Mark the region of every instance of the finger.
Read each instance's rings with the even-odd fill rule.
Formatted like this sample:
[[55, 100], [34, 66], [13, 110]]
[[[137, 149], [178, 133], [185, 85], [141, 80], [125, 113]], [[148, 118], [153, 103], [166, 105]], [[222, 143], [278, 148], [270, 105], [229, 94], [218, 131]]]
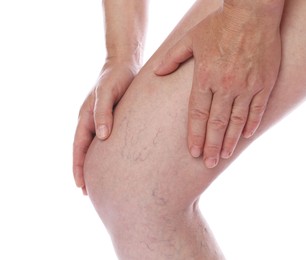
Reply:
[[230, 158], [233, 153], [236, 146], [239, 140], [246, 123], [248, 115], [251, 99], [252, 98], [239, 96], [235, 99], [230, 117], [229, 125], [228, 125], [224, 139], [222, 147], [221, 156], [221, 158], [226, 159]]
[[84, 187], [83, 185], [82, 189], [83, 195], [86, 196], [88, 195], [88, 193], [85, 185]]
[[154, 70], [156, 74], [161, 76], [169, 74], [173, 72], [178, 68], [180, 64], [193, 56], [192, 43], [190, 38], [186, 36], [172, 47], [168, 51], [165, 55], [160, 64]]
[[204, 151], [204, 161], [207, 168], [213, 168], [218, 164], [221, 150], [225, 134], [228, 124], [230, 116], [232, 110], [233, 98], [228, 95], [223, 95], [216, 92], [213, 97], [209, 118], [207, 126], [207, 131], [205, 140]]
[[271, 93], [267, 91], [269, 90], [264, 90], [255, 95], [251, 103], [247, 120], [245, 127], [243, 131], [243, 135], [245, 138], [249, 138], [254, 135], [261, 122], [264, 113], [266, 109], [267, 104], [270, 94]]
[[86, 154], [94, 136], [94, 127], [92, 115], [89, 114], [89, 112], [84, 112], [80, 115], [75, 135], [74, 139], [73, 148], [73, 172], [76, 185], [81, 188], [85, 187], [85, 183], [83, 174], [83, 170], [85, 158]]
[[212, 97], [212, 93], [209, 87], [202, 88], [204, 87], [200, 88], [198, 83], [196, 77], [194, 77], [192, 90], [190, 95], [188, 111], [188, 145], [191, 155], [196, 158], [200, 156], [203, 150], [205, 137], [206, 127], [209, 116], [210, 109]]
[[115, 98], [112, 93], [113, 92], [107, 91], [104, 92], [106, 93], [99, 93], [97, 90], [96, 95], [96, 100], [94, 110], [94, 117], [95, 127], [97, 135], [97, 137], [103, 140], [107, 139], [109, 136], [112, 128], [113, 120], [113, 107], [115, 102]]

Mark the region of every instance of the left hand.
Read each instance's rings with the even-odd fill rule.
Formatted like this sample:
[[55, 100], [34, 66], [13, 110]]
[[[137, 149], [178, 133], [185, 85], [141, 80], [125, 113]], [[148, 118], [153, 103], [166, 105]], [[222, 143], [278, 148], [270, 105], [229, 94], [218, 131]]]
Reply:
[[188, 147], [193, 157], [198, 157], [203, 153], [203, 159], [207, 168], [213, 168], [218, 164], [220, 157], [225, 159], [231, 156], [242, 134], [246, 138], [253, 136], [260, 123], [271, 92], [278, 76], [281, 57], [281, 43], [279, 25], [273, 27], [270, 22], [265, 22], [270, 17], [251, 15], [241, 15], [237, 12], [232, 13], [225, 5], [223, 11], [219, 10], [203, 20], [193, 28], [175, 45], [168, 51], [155, 71], [156, 75], [166, 75], [176, 70], [180, 64], [193, 56], [195, 61], [192, 88], [189, 101], [188, 118]]
[[78, 122], [75, 134], [73, 148], [73, 171], [76, 184], [78, 187], [82, 188], [84, 194], [87, 194], [83, 170], [86, 155], [90, 145], [94, 137], [99, 134], [99, 126], [104, 125], [108, 131], [99, 135], [100, 140], [105, 140], [110, 136], [113, 123], [113, 108], [122, 97], [137, 73], [140, 67], [132, 62], [117, 61], [116, 58], [108, 59], [101, 71], [98, 79], [94, 87], [90, 92], [80, 109]]

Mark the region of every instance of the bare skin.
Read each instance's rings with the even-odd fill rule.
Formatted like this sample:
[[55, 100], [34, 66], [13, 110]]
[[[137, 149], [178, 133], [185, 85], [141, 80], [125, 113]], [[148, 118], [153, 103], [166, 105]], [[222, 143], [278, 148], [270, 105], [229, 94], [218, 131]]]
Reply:
[[201, 21], [190, 30], [165, 55], [155, 72], [159, 75], [165, 75], [171, 73], [177, 69], [181, 63], [194, 56], [194, 73], [189, 101], [188, 118], [188, 146], [192, 156], [199, 157], [202, 153], [205, 166], [212, 169], [218, 164], [220, 157], [227, 159], [231, 156], [241, 135], [247, 138], [252, 136], [258, 127], [265, 110], [268, 99], [277, 79], [281, 57], [280, 24], [285, 0], [225, 0], [223, 8], [213, 13]]
[[304, 17], [306, 10], [306, 2], [302, 0], [291, 0], [286, 3], [281, 30], [283, 51], [280, 74], [276, 85], [273, 90], [261, 124], [254, 136], [249, 139], [240, 139], [232, 158], [226, 160], [222, 159], [215, 168], [209, 169], [204, 166], [201, 159], [192, 158], [188, 150], [186, 125], [188, 118], [188, 100], [192, 83], [194, 61], [190, 60], [173, 73], [164, 77], [159, 77], [154, 74], [154, 69], [159, 60], [183, 33], [219, 7], [220, 2], [208, 2], [198, 1], [161, 47], [139, 73], [119, 103], [115, 110], [112, 134], [105, 142], [95, 138], [88, 151], [85, 163], [85, 182], [88, 193], [100, 217], [110, 233], [119, 259], [128, 260], [146, 259], [173, 260], [197, 259], [202, 260], [220, 260], [224, 258], [197, 206], [198, 198], [212, 182], [254, 139], [258, 137], [304, 99], [306, 95], [306, 35], [304, 31], [306, 24]]
[[[256, 130], [266, 109], [266, 105], [278, 75], [281, 55], [280, 24], [285, 0], [225, 0], [221, 3], [217, 0], [212, 3], [202, 0], [203, 4], [223, 6], [211, 13], [209, 17], [203, 17], [190, 27], [183, 30], [179, 40], [170, 45], [167, 52], [160, 57], [161, 65], [154, 71], [159, 75], [169, 74], [178, 68], [179, 64], [194, 56], [195, 61], [193, 81], [189, 101], [187, 131], [188, 146], [192, 156], [199, 157], [203, 151], [203, 159], [207, 168], [214, 168], [218, 163], [221, 156], [224, 160], [231, 156], [242, 134], [246, 137], [250, 137]], [[148, 0], [103, 0], [103, 6], [105, 21], [105, 34], [107, 57], [96, 84], [90, 94], [85, 100], [80, 110], [78, 123], [75, 135], [73, 154], [73, 170], [76, 184], [87, 194], [83, 175], [84, 160], [89, 146], [95, 135], [102, 140], [107, 139], [111, 133], [113, 118], [113, 108], [124, 94], [142, 64], [142, 57], [146, 28], [146, 13]]]
[[73, 154], [73, 171], [76, 185], [82, 189], [84, 194], [86, 194], [86, 189], [83, 174], [83, 169], [85, 157], [89, 146], [95, 135], [102, 140], [107, 139], [111, 133], [113, 121], [113, 108], [122, 97], [142, 65], [142, 56], [146, 30], [146, 23], [147, 17], [146, 12], [148, 4], [146, 0], [102, 0], [104, 15], [105, 33], [106, 55], [105, 63], [101, 70], [96, 83], [89, 95], [85, 100], [80, 110], [78, 124], [75, 135]]

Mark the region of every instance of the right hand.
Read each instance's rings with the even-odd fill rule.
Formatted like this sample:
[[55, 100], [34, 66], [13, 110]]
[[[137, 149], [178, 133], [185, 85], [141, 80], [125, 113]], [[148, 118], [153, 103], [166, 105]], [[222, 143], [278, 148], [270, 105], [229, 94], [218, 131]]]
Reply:
[[131, 83], [139, 69], [137, 66], [127, 62], [122, 62], [110, 60], [106, 62], [101, 71], [97, 81], [94, 87], [89, 94], [81, 107], [79, 114], [78, 122], [75, 134], [73, 146], [73, 172], [76, 185], [82, 189], [84, 194], [87, 194], [85, 184], [83, 173], [83, 168], [86, 154], [91, 143], [96, 134], [99, 139], [103, 140], [107, 139], [110, 135], [113, 123], [113, 108], [119, 101]]
[[[268, 102], [269, 98], [278, 76], [281, 58], [281, 38], [279, 26], [280, 7], [267, 11], [259, 6], [257, 11], [235, 7], [225, 3], [222, 9], [217, 11], [201, 21], [183, 36], [165, 55], [156, 71], [156, 75], [166, 75], [175, 71], [179, 65], [194, 56], [194, 77], [189, 100], [188, 119], [188, 146], [193, 157], [198, 157], [202, 154], [206, 167], [211, 168], [216, 167], [221, 158], [226, 159], [231, 157], [242, 135], [246, 138], [251, 137], [259, 126]], [[248, 4], [254, 7], [259, 5], [256, 0]]]

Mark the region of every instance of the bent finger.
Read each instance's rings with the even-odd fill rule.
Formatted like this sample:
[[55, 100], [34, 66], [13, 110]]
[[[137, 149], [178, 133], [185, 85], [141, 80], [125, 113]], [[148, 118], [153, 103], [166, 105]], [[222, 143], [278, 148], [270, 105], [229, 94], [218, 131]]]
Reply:
[[86, 154], [94, 136], [94, 127], [92, 115], [89, 114], [89, 112], [84, 112], [84, 114], [79, 117], [79, 119], [74, 139], [73, 146], [73, 172], [76, 185], [81, 188], [85, 187], [85, 184], [83, 172], [84, 163]]
[[251, 102], [247, 120], [245, 127], [243, 131], [243, 135], [245, 138], [249, 138], [254, 135], [261, 122], [262, 118], [267, 106], [268, 101], [270, 94], [267, 90], [263, 90], [254, 96], [252, 102]]
[[212, 93], [209, 87], [204, 88], [200, 88], [197, 82], [196, 77], [194, 77], [193, 86], [191, 92], [189, 101], [188, 116], [188, 145], [191, 155], [196, 158], [202, 154], [205, 140], [207, 122], [209, 117], [210, 109], [212, 98]]
[[215, 93], [213, 97], [209, 118], [207, 126], [207, 131], [205, 140], [204, 151], [204, 157], [203, 157], [206, 167], [211, 168], [215, 167], [218, 163], [220, 158], [220, 154], [225, 134], [228, 124], [230, 116], [232, 109], [233, 100], [232, 96]]
[[94, 110], [94, 117], [95, 127], [97, 135], [98, 138], [104, 140], [108, 138], [111, 132], [113, 123], [113, 108], [115, 101], [115, 99], [112, 93], [107, 92], [105, 93], [100, 93], [99, 95], [97, 94]]
[[221, 158], [226, 159], [230, 158], [234, 151], [240, 138], [248, 117], [249, 108], [251, 100], [251, 99], [252, 98], [239, 96], [235, 99], [230, 117], [229, 125], [228, 125], [224, 139], [222, 147], [221, 156]]
[[171, 48], [168, 51], [164, 56], [164, 57], [161, 62], [155, 69], [155, 74], [160, 75], [160, 76], [169, 74], [175, 71], [179, 66], [179, 65], [193, 56], [192, 43], [188, 36], [187, 36], [181, 40], [177, 43]]

